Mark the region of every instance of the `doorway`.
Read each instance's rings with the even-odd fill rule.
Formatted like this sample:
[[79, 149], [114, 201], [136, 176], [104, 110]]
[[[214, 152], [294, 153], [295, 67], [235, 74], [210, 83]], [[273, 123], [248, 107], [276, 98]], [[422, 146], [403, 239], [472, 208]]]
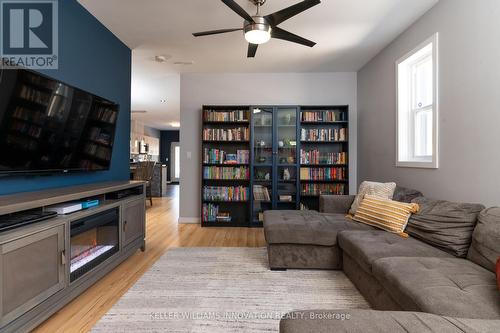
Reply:
[[171, 145], [171, 167], [170, 174], [171, 182], [179, 182], [180, 178], [180, 146], [179, 142], [172, 142]]

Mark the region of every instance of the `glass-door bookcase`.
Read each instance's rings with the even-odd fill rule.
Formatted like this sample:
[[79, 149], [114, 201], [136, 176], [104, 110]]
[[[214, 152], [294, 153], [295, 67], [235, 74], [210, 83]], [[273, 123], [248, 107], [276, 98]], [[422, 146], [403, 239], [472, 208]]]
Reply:
[[274, 150], [273, 129], [274, 125], [273, 118], [273, 108], [255, 107], [252, 110], [253, 150], [253, 155], [252, 168], [253, 176], [252, 189], [253, 193], [252, 218], [252, 223], [257, 224], [262, 223], [263, 219], [263, 211], [273, 209], [273, 170]]
[[256, 226], [262, 224], [264, 211], [272, 209], [296, 209], [298, 204], [297, 192], [298, 184], [298, 162], [297, 140], [298, 134], [297, 119], [298, 107], [252, 107], [252, 147], [253, 151], [252, 168], [252, 224]]
[[276, 128], [277, 154], [275, 163], [276, 179], [276, 195], [275, 200], [276, 204], [274, 209], [296, 209], [298, 199], [297, 194], [297, 108], [279, 107], [275, 109]]

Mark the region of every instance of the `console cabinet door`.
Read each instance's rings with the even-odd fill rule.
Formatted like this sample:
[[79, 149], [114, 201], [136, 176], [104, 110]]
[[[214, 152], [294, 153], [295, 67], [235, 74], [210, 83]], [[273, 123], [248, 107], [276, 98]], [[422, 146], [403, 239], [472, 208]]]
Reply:
[[64, 251], [64, 224], [53, 228], [35, 233], [22, 238], [0, 244], [0, 327], [17, 318], [65, 287], [65, 266], [66, 262]]
[[124, 204], [123, 211], [122, 226], [123, 244], [123, 248], [129, 244], [133, 241], [139, 238], [144, 238], [145, 230], [145, 199], [138, 199]]

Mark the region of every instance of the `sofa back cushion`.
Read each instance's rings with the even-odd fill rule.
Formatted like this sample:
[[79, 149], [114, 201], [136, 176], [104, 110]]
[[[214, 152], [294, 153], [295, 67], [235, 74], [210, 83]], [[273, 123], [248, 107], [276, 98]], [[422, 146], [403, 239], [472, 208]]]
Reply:
[[472, 236], [472, 243], [468, 253], [468, 259], [480, 265], [493, 272], [495, 272], [495, 267], [497, 259], [500, 257], [500, 207], [494, 207], [483, 210], [478, 217], [478, 222]]
[[406, 203], [411, 203], [413, 199], [417, 198], [418, 197], [422, 197], [423, 195], [420, 191], [403, 187], [397, 185], [392, 198], [392, 200], [393, 200]]
[[411, 201], [420, 205], [420, 211], [416, 214], [412, 215], [407, 225], [406, 232], [412, 236], [458, 257], [466, 258], [470, 245], [473, 231], [476, 224], [478, 215], [485, 207], [479, 204], [456, 203], [440, 200], [434, 200], [423, 197], [419, 197]]
[[387, 183], [383, 183], [368, 181], [363, 181], [360, 185], [356, 196], [351, 206], [349, 213], [354, 216], [365, 195], [375, 195], [379, 197], [388, 199], [392, 199], [396, 185], [397, 184], [393, 182]]
[[369, 195], [365, 195], [353, 218], [355, 221], [367, 224], [389, 232], [399, 234], [403, 233], [408, 222], [410, 215], [417, 212], [419, 208], [418, 204], [412, 203], [404, 203]]

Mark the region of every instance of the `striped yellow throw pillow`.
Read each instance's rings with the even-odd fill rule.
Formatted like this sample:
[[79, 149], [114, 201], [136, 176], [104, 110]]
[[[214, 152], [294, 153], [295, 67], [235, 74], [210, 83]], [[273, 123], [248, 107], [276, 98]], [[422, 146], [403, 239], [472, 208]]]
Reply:
[[403, 234], [409, 219], [412, 213], [417, 213], [419, 209], [419, 205], [414, 203], [403, 203], [375, 196], [371, 195], [365, 195], [353, 218], [356, 221], [376, 227], [392, 233]]

